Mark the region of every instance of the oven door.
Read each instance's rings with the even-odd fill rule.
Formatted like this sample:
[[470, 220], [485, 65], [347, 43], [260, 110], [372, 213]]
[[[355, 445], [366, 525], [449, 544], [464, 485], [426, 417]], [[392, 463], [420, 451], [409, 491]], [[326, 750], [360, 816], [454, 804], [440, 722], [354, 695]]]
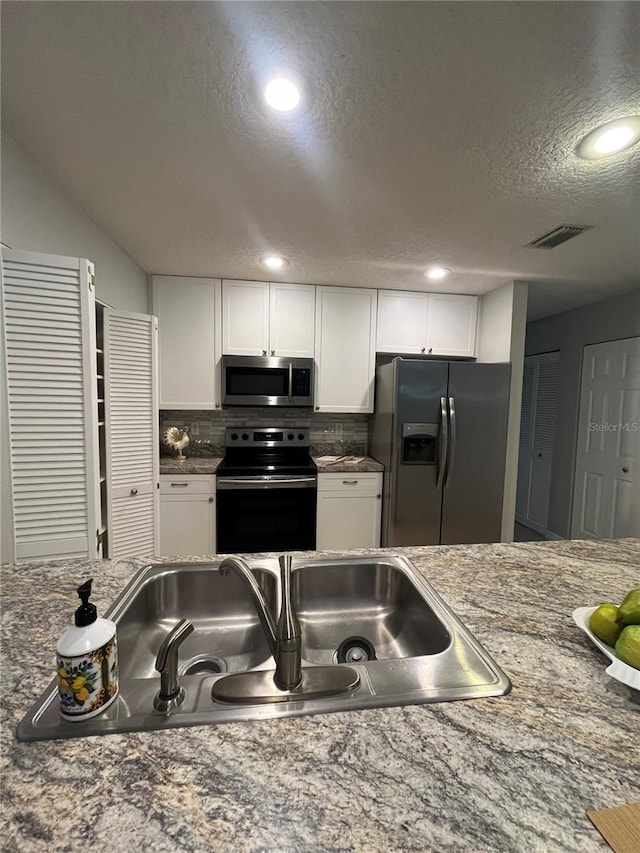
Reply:
[[290, 477], [277, 475], [255, 477], [217, 477], [217, 553], [241, 553], [270, 551], [315, 550], [316, 532], [317, 477], [313, 476]]

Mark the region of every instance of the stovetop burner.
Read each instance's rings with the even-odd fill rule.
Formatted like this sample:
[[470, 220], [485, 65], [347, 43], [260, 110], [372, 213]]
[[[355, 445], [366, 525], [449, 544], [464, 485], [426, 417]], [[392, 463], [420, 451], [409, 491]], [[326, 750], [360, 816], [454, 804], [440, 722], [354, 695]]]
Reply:
[[220, 476], [242, 476], [247, 477], [271, 474], [298, 476], [315, 475], [317, 468], [310, 455], [310, 430], [306, 428], [228, 428], [225, 432], [226, 454], [216, 473]]

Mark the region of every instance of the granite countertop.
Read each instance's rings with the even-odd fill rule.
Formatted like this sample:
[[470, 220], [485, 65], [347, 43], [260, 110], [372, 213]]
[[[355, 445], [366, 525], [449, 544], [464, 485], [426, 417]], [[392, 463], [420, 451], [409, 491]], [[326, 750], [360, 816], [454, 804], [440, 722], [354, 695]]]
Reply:
[[[318, 473], [363, 473], [384, 472], [384, 466], [371, 457], [365, 456], [359, 463], [339, 462], [334, 463], [319, 461], [318, 456], [313, 456], [313, 459], [316, 464], [318, 469]], [[361, 457], [354, 454], [355, 459]]]
[[[215, 474], [222, 461], [222, 457], [188, 457], [183, 460], [173, 459], [166, 457], [160, 457], [160, 475], [174, 475]], [[313, 459], [317, 465], [319, 473], [357, 473], [380, 472], [384, 470], [383, 465], [370, 457], [364, 457], [362, 461], [356, 464], [345, 462], [335, 463], [319, 462], [315, 455]]]
[[165, 457], [161, 457], [159, 471], [160, 475], [174, 475], [215, 474], [221, 462], [223, 457], [188, 457], [183, 460]]
[[62, 741], [17, 743], [14, 726], [53, 676], [55, 640], [68, 625], [77, 584], [92, 575], [98, 608], [102, 613], [134, 572], [150, 561], [126, 560], [19, 565], [2, 567], [2, 843], [4, 851], [84, 851], [96, 847], [156, 851], [319, 852], [468, 851], [475, 853], [601, 851], [608, 849], [585, 815], [586, 810], [640, 800], [639, 708], [629, 689], [605, 675], [607, 661], [571, 621], [574, 607], [619, 599], [631, 587], [640, 585], [640, 540], [598, 542], [577, 541], [400, 549], [435, 587], [513, 680], [513, 691], [505, 697]]

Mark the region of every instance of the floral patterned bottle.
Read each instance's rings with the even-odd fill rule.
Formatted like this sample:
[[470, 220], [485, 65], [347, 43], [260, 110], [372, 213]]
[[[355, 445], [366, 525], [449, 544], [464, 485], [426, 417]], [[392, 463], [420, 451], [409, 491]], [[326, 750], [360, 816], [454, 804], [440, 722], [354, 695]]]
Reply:
[[91, 718], [105, 710], [116, 698], [118, 691], [118, 672], [116, 626], [114, 622], [97, 616], [97, 608], [88, 600], [91, 593], [92, 578], [80, 586], [77, 591], [82, 603], [75, 612], [75, 624], [64, 633], [57, 645], [57, 668], [61, 715], [67, 720], [82, 720]]

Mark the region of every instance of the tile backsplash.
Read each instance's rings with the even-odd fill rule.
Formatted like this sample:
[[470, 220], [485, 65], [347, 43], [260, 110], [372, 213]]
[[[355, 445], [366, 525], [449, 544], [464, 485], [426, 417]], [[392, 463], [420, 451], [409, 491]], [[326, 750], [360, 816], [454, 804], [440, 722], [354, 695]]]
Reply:
[[[241, 408], [235, 410], [213, 411], [160, 410], [160, 439], [168, 427], [173, 426], [190, 429], [191, 444], [184, 454], [190, 456], [216, 456], [224, 454], [224, 430], [228, 427], [305, 427], [311, 430], [310, 436], [312, 451], [315, 455], [330, 454], [367, 454], [369, 416], [365, 414], [322, 413], [307, 410], [286, 409]], [[161, 444], [163, 452], [169, 453], [165, 446]]]

